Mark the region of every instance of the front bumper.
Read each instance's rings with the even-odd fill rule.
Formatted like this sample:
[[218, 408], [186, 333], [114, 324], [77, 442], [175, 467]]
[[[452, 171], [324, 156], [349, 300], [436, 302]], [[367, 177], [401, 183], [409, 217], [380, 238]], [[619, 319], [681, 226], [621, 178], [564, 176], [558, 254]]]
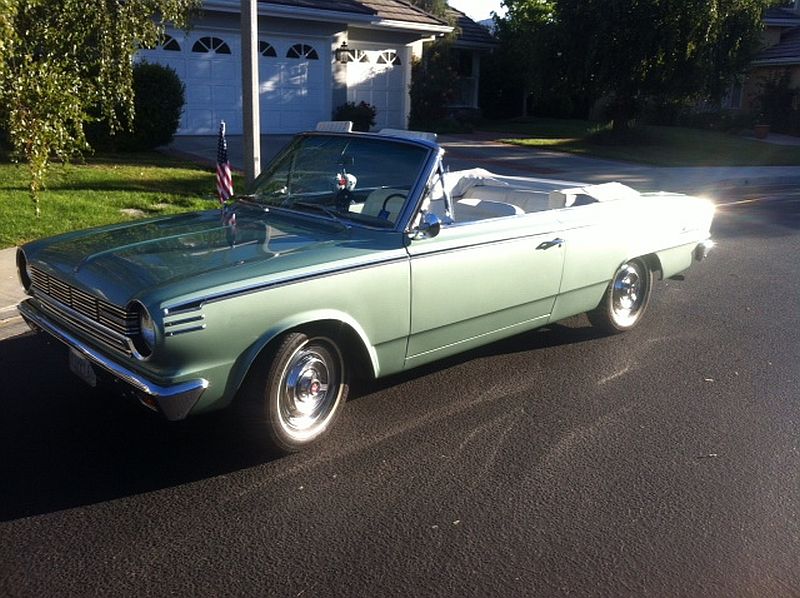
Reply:
[[210, 383], [204, 379], [196, 379], [169, 386], [159, 385], [115, 362], [77, 338], [63, 327], [38, 309], [29, 298], [18, 306], [19, 312], [30, 327], [35, 331], [44, 331], [78, 352], [92, 363], [128, 385], [140, 396], [140, 400], [147, 406], [155, 403], [166, 419], [173, 421], [185, 419]]

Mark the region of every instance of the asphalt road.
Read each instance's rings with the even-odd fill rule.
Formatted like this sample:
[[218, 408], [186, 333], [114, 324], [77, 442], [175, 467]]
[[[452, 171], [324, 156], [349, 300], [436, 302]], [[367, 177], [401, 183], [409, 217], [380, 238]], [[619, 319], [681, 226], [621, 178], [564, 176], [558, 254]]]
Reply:
[[0, 596], [459, 596], [800, 596], [800, 286], [800, 191], [774, 187], [728, 198], [745, 202], [719, 210], [714, 229], [720, 247], [682, 281], [658, 282], [645, 322], [629, 334], [603, 338], [581, 316], [402, 376], [357, 387], [332, 437], [306, 454], [277, 459], [230, 421], [207, 417], [170, 426], [122, 401], [82, 386], [67, 370], [65, 349], [28, 334], [0, 342]]

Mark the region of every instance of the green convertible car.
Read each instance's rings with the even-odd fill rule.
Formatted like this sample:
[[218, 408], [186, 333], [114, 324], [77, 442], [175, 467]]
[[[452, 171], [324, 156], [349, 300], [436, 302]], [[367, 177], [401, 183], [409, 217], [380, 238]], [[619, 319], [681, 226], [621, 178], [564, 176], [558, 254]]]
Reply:
[[652, 278], [677, 276], [709, 252], [713, 205], [704, 199], [669, 193], [640, 193], [617, 183], [589, 186], [566, 182], [494, 175], [481, 169], [447, 173], [443, 165], [444, 152], [431, 138], [393, 131], [385, 134], [309, 133], [299, 135], [271, 162], [246, 196], [239, 196], [226, 208], [84, 230], [32, 242], [18, 249], [19, 276], [29, 296], [18, 308], [32, 329], [46, 332], [68, 345], [70, 368], [89, 385], [111, 380], [171, 421], [236, 404], [260, 422], [269, 441], [282, 451], [298, 450], [319, 439], [331, 426], [344, 405], [351, 375], [385, 376], [586, 311], [592, 323], [614, 333], [632, 328], [643, 316], [650, 296]]

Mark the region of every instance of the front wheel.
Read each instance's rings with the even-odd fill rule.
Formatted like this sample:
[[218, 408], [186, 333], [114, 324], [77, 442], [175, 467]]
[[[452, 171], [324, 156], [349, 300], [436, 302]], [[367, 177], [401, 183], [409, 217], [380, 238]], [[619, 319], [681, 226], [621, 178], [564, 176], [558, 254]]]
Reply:
[[[254, 383], [251, 388], [249, 402], [257, 407], [257, 417], [264, 425], [268, 440], [280, 451], [286, 453], [298, 451], [320, 439], [332, 426], [339, 414], [348, 394], [347, 373], [343, 356], [335, 340], [322, 336], [314, 336], [294, 331], [285, 336], [268, 364], [257, 362]], [[266, 368], [266, 376], [262, 377]]]
[[600, 304], [587, 314], [591, 323], [595, 326], [611, 333], [623, 332], [632, 328], [641, 320], [649, 302], [652, 290], [652, 274], [646, 265], [640, 259], [635, 259], [623, 264], [616, 272]]

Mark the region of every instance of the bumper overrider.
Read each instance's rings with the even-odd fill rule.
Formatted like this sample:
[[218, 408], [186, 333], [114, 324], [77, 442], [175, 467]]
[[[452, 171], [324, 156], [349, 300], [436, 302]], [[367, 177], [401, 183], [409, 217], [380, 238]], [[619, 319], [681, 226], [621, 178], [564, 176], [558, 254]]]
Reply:
[[44, 331], [74, 350], [94, 365], [100, 368], [118, 380], [127, 384], [145, 406], [152, 407], [154, 404], [167, 420], [174, 421], [184, 419], [195, 405], [210, 383], [204, 379], [189, 380], [178, 384], [165, 386], [156, 383], [114, 361], [82, 341], [38, 308], [33, 300], [29, 299], [19, 304], [18, 310], [28, 325], [35, 331]]

